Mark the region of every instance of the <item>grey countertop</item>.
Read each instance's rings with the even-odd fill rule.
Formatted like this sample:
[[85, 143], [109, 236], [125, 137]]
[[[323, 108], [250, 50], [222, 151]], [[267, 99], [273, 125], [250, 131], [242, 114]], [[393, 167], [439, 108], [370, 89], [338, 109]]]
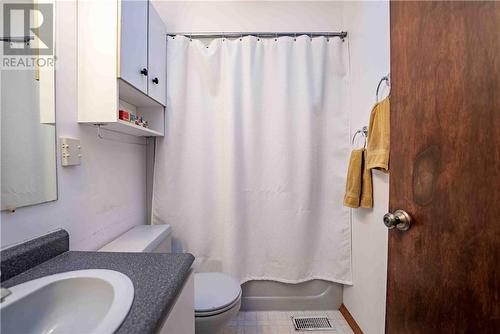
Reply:
[[126, 318], [119, 328], [115, 333], [156, 333], [161, 327], [163, 320], [169, 312], [187, 277], [194, 259], [192, 254], [142, 253], [119, 253], [67, 251], [2, 283], [2, 287], [10, 287], [34, 279], [53, 274], [69, 271], [84, 269], [107, 269], [119, 271], [130, 278], [134, 286], [134, 301]]

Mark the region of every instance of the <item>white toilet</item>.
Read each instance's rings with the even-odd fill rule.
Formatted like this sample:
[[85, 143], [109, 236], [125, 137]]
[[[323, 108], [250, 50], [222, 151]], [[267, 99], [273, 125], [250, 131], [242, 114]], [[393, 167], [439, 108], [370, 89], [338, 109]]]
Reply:
[[194, 278], [195, 294], [195, 322], [196, 334], [204, 334], [219, 333], [230, 320], [235, 317], [239, 310], [241, 305], [241, 288], [239, 282], [232, 277], [222, 273], [216, 272], [210, 272], [208, 273], [196, 273]]
[[[194, 273], [195, 299], [195, 322], [196, 334], [214, 334], [219, 333], [230, 320], [238, 313], [241, 303], [241, 288], [239, 282], [231, 276], [217, 272], [211, 272], [207, 273]], [[170, 225], [140, 225], [134, 227], [100, 249], [100, 251], [113, 252], [147, 252], [166, 253], [171, 252], [171, 229]]]

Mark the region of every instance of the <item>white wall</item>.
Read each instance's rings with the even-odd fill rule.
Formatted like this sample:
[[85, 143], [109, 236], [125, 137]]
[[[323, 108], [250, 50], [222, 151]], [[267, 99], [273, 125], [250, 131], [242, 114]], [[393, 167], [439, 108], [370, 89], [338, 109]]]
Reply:
[[[364, 125], [368, 125], [370, 111], [375, 101], [375, 91], [378, 80], [389, 72], [389, 2], [257, 2], [176, 2], [156, 0], [155, 5], [166, 23], [168, 32], [185, 32], [292, 31], [332, 31], [347, 30], [351, 59], [351, 130], [355, 131]], [[387, 260], [387, 230], [380, 220], [388, 208], [388, 175], [375, 172], [374, 179], [374, 208], [353, 210], [352, 246], [353, 278], [353, 286], [344, 288], [344, 303], [366, 334], [384, 333]]]
[[[15, 213], [1, 212], [1, 245], [4, 247], [61, 227], [70, 232], [70, 247], [74, 250], [93, 250], [135, 225], [146, 223], [146, 150], [144, 146], [130, 145], [98, 139], [94, 127], [77, 124], [77, 92], [76, 80], [77, 68], [76, 1], [57, 1], [56, 14], [56, 52], [58, 57], [56, 71], [56, 101], [57, 133], [58, 137], [69, 137], [81, 139], [83, 158], [81, 166], [61, 168], [58, 151], [58, 201], [19, 209]], [[105, 134], [129, 141], [138, 140], [132, 136]]]
[[315, 2], [311, 1], [297, 2], [290, 1], [286, 2], [250, 1], [175, 1], [153, 0], [155, 6], [166, 24], [168, 32], [253, 32], [258, 32], [315, 31], [336, 31], [342, 28], [342, 2]]
[[[385, 312], [387, 261], [387, 240], [388, 232], [382, 221], [382, 216], [388, 211], [389, 188], [388, 175], [375, 171], [373, 176], [374, 190], [374, 209], [353, 209], [352, 234], [353, 286], [344, 287], [343, 302], [366, 334], [385, 333]], [[351, 127], [353, 131], [368, 124], [370, 111], [375, 101], [375, 95], [376, 87], [380, 78], [389, 72], [390, 64], [389, 23], [389, 2], [345, 2], [344, 7], [344, 23], [349, 35], [350, 56], [351, 62]]]

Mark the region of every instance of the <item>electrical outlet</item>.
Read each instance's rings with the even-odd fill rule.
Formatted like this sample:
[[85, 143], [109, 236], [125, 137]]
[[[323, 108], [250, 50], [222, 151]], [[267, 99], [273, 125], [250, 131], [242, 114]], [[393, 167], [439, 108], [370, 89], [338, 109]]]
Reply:
[[65, 138], [60, 138], [61, 154], [61, 160], [62, 166], [66, 166], [81, 165], [81, 156], [82, 158], [80, 141], [79, 139]]

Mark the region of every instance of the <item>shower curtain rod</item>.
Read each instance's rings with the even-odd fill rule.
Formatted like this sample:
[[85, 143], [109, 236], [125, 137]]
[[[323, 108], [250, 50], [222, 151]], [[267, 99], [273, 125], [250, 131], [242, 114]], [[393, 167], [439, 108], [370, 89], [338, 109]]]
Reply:
[[225, 32], [212, 32], [194, 33], [184, 32], [168, 33], [167, 36], [174, 37], [178, 35], [182, 35], [188, 37], [192, 39], [215, 38], [240, 38], [244, 36], [253, 36], [263, 38], [291, 37], [296, 37], [302, 35], [306, 35], [310, 37], [317, 37], [321, 36], [328, 37], [338, 37], [344, 40], [347, 36], [347, 32], [343, 31], [341, 32]]

